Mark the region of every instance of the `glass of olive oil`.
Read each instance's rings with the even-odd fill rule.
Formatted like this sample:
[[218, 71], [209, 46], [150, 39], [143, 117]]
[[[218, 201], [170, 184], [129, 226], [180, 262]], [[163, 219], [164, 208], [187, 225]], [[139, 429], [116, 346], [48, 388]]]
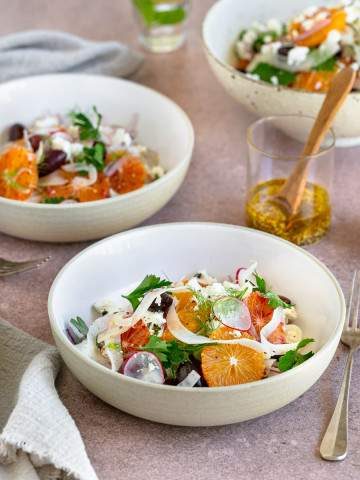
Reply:
[[140, 30], [139, 41], [148, 50], [155, 53], [165, 53], [173, 51], [182, 46], [185, 40], [186, 32], [186, 25], [190, 8], [190, 0], [132, 0], [135, 14]]
[[335, 137], [333, 131], [329, 131], [318, 153], [310, 157], [307, 182], [302, 202], [296, 214], [291, 215], [272, 199], [281, 189], [285, 181], [292, 171], [301, 154], [315, 119], [307, 116], [293, 115], [280, 115], [260, 119], [249, 127], [247, 134], [248, 150], [247, 173], [247, 188], [246, 211], [247, 224], [251, 227], [277, 235], [298, 245], [305, 245], [313, 243], [321, 239], [330, 227], [331, 217], [331, 205], [330, 198], [334, 169], [334, 155]]

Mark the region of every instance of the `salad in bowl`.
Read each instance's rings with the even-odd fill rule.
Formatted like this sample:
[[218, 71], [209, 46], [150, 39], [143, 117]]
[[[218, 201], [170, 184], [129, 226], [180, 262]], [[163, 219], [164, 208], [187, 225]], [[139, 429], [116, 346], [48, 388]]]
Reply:
[[70, 319], [66, 331], [71, 342], [75, 344], [82, 354], [117, 373], [149, 383], [174, 385], [180, 387], [224, 387], [252, 382], [280, 374], [302, 363], [313, 355], [312, 350], [305, 353], [302, 349], [315, 340], [303, 337], [302, 329], [296, 324], [297, 316], [296, 306], [287, 298], [279, 295], [270, 289], [266, 280], [257, 273], [257, 264], [253, 263], [249, 268], [239, 268], [233, 278], [216, 279], [203, 270], [189, 277], [174, 282], [154, 275], [148, 275], [133, 290], [122, 295], [118, 304], [105, 300], [95, 302], [93, 307], [99, 316], [91, 322], [78, 316]]
[[[294, 17], [284, 21], [274, 18], [264, 22], [256, 22], [241, 31], [234, 47], [235, 59], [234, 66], [254, 80], [261, 80], [270, 83], [313, 92], [327, 92], [330, 84], [337, 71], [350, 65], [358, 72], [360, 60], [360, 0], [344, 0], [338, 6], [312, 6], [308, 7]], [[355, 84], [354, 90], [360, 90], [360, 77]]]
[[156, 152], [136, 142], [136, 116], [130, 128], [105, 123], [101, 114], [94, 105], [90, 114], [79, 111], [72, 111], [67, 116], [47, 115], [40, 117], [28, 126], [18, 123], [13, 124], [8, 131], [8, 141], [0, 150], [0, 196], [14, 200], [48, 204], [81, 203], [113, 197], [139, 189], [163, 176], [165, 172], [164, 168], [160, 165], [159, 156]]

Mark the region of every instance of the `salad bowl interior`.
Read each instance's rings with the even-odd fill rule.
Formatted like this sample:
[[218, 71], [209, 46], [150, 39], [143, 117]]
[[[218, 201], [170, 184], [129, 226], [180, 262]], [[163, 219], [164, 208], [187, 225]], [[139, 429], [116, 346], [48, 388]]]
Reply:
[[0, 197], [0, 231], [11, 235], [32, 240], [59, 242], [79, 241], [97, 239], [132, 227], [148, 218], [165, 205], [182, 184], [190, 162], [194, 143], [194, 132], [190, 121], [184, 111], [168, 98], [148, 88], [126, 80], [108, 77], [79, 74], [57, 74], [26, 78], [2, 84], [0, 88], [0, 106], [2, 113], [0, 121], [1, 146], [8, 141], [9, 126], [19, 123], [27, 127], [40, 118], [57, 115], [65, 118], [74, 110], [90, 115], [94, 106], [101, 114], [104, 125], [115, 125], [127, 129], [136, 124], [136, 141], [157, 153], [160, 164], [166, 173], [160, 178], [136, 190], [109, 198], [81, 203], [60, 203], [56, 205], [15, 200]]
[[[208, 62], [216, 77], [228, 93], [248, 110], [262, 117], [283, 114], [292, 114], [316, 116], [324, 99], [325, 94], [298, 90], [253, 79], [234, 68], [234, 47], [241, 31], [252, 26], [254, 22], [266, 22], [271, 19], [281, 20], [285, 22], [304, 11], [308, 7], [337, 5], [341, 1], [326, 2], [322, 0], [279, 0], [272, 2], [265, 0], [256, 0], [246, 4], [237, 0], [219, 0], [208, 12], [203, 23], [203, 41]], [[349, 96], [335, 120], [334, 129], [337, 139], [337, 145], [346, 147], [360, 144], [360, 124], [353, 120], [360, 115], [360, 92], [353, 92]]]
[[[345, 304], [342, 292], [336, 280], [323, 264], [305, 251], [279, 238], [251, 229], [226, 225], [198, 223], [186, 223], [147, 227], [119, 234], [99, 242], [80, 253], [61, 270], [51, 287], [48, 306], [51, 327], [56, 344], [66, 364], [83, 385], [100, 398], [123, 411], [153, 421], [177, 425], [200, 426], [221, 425], [243, 421], [269, 413], [290, 403], [312, 386], [328, 366], [337, 348], [345, 316]], [[84, 355], [67, 337], [66, 330], [70, 318], [78, 315], [83, 318], [95, 318], [91, 306], [105, 297], [117, 302], [123, 293], [128, 292], [149, 273], [175, 280], [203, 269], [221, 280], [240, 266], [249, 265], [255, 261], [259, 264], [258, 268], [274, 289], [295, 303], [299, 318], [297, 322], [306, 337], [315, 339], [314, 347], [315, 355], [301, 365], [279, 375], [250, 383], [226, 387], [194, 388], [151, 384], [114, 372]]]

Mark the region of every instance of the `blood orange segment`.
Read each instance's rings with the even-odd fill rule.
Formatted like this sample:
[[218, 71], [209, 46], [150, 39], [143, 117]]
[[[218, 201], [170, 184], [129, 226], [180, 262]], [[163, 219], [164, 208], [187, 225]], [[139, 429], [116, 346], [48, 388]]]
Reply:
[[34, 153], [29, 151], [19, 142], [6, 149], [0, 156], [0, 196], [17, 200], [27, 200], [32, 194], [37, 187], [38, 179], [36, 157]]
[[121, 335], [121, 341], [122, 349], [125, 353], [129, 353], [137, 351], [141, 347], [147, 344], [150, 337], [150, 333], [148, 328], [144, 322], [140, 320], [132, 327], [126, 332]]
[[76, 199], [80, 202], [85, 202], [99, 200], [109, 197], [109, 192], [110, 186], [109, 179], [100, 173], [96, 182], [92, 185], [85, 187], [83, 187], [77, 190], [75, 195]]
[[133, 156], [129, 156], [121, 165], [118, 171], [110, 177], [110, 182], [111, 186], [116, 192], [121, 194], [136, 190], [144, 186], [144, 185], [148, 179], [148, 173], [142, 161], [137, 157]]
[[201, 363], [203, 375], [209, 387], [213, 387], [228, 386], [246, 383], [262, 379], [265, 374], [265, 363], [263, 354], [247, 346], [232, 344], [223, 344], [219, 345], [209, 346], [203, 349], [201, 355]]
[[[249, 309], [252, 321], [252, 325], [253, 324], [258, 335], [260, 334], [260, 330], [271, 320], [274, 310], [268, 303], [268, 299], [264, 297], [257, 292], [252, 292], [246, 300], [247, 305]], [[281, 323], [267, 338], [269, 342], [277, 344], [282, 343], [286, 343], [286, 338], [285, 334], [284, 325]]]
[[243, 338], [254, 340], [255, 340], [254, 336], [247, 332], [240, 332], [239, 330], [227, 327], [223, 325], [219, 327], [210, 334], [210, 338], [217, 340], [232, 340], [236, 339]]

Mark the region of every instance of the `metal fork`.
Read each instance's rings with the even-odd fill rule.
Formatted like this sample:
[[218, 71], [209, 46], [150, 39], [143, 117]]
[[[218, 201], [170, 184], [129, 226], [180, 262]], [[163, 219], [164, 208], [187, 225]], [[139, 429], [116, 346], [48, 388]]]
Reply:
[[354, 352], [360, 347], [360, 326], [358, 322], [360, 299], [360, 275], [358, 269], [354, 273], [347, 315], [346, 320], [341, 338], [342, 343], [346, 345], [350, 350], [348, 356], [338, 400], [333, 414], [320, 446], [320, 454], [323, 459], [333, 461], [339, 461], [345, 459], [347, 453], [348, 431], [348, 409], [349, 391]]
[[50, 260], [50, 256], [40, 259], [33, 260], [21, 262], [15, 262], [7, 260], [3, 258], [0, 258], [0, 277], [2, 277], [10, 275], [27, 271], [38, 268]]

